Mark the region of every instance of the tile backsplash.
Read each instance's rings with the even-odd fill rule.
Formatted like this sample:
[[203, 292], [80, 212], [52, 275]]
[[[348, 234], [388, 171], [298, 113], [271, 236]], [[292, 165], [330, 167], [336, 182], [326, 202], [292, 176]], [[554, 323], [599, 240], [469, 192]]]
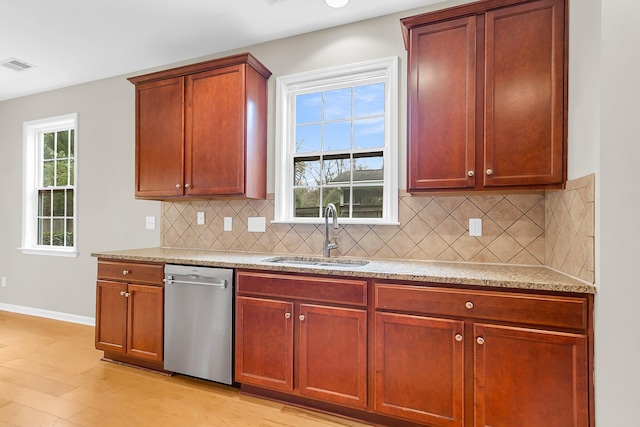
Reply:
[[[336, 232], [338, 246], [335, 255], [374, 258], [480, 262], [534, 265], [545, 265], [593, 283], [593, 175], [567, 183], [567, 190], [544, 194], [448, 196], [415, 196], [402, 192], [399, 198], [399, 226], [341, 225]], [[271, 194], [266, 200], [219, 200], [184, 202], [163, 202], [162, 243], [165, 247], [195, 248], [221, 250], [305, 255], [322, 255], [324, 225], [272, 224], [274, 212], [274, 200]], [[265, 233], [247, 232], [248, 217], [266, 216], [267, 225]], [[468, 232], [468, 218], [482, 218], [483, 233], [482, 237], [469, 237]], [[223, 231], [223, 217], [232, 217], [233, 231]], [[196, 212], [205, 212], [205, 225], [197, 225]]]

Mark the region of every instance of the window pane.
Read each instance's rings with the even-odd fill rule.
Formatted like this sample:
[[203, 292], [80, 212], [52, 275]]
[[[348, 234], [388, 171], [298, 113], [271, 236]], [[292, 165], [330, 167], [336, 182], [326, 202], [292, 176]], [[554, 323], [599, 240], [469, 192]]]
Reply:
[[64, 186], [68, 185], [68, 172], [69, 160], [59, 160], [55, 162], [56, 164], [56, 186]]
[[332, 203], [336, 206], [336, 210], [338, 214], [338, 217], [347, 218], [349, 217], [349, 210], [348, 197], [345, 203], [343, 193], [349, 194], [349, 186], [342, 188], [325, 188], [323, 191], [323, 204], [322, 217], [324, 217], [325, 212], [324, 208], [327, 204]]
[[65, 246], [64, 242], [65, 236], [65, 220], [61, 219], [53, 219], [53, 234], [51, 240], [53, 246]]
[[384, 162], [382, 154], [377, 153], [354, 156], [354, 172], [353, 181], [383, 181]]
[[296, 95], [296, 124], [316, 123], [322, 121], [322, 93], [318, 92], [301, 95]]
[[66, 246], [73, 246], [74, 244], [73, 224], [73, 220], [72, 219], [68, 219], [67, 221], [66, 219]]
[[53, 217], [65, 216], [65, 208], [66, 204], [65, 199], [65, 190], [53, 190]]
[[70, 157], [74, 157], [75, 153], [75, 130], [71, 129], [73, 130], [70, 130], [69, 151], [69, 155]]
[[353, 187], [353, 218], [382, 218], [383, 186], [376, 186], [374, 187]]
[[350, 119], [352, 116], [351, 112], [352, 96], [352, 89], [348, 88], [324, 92], [324, 121], [346, 119]]
[[53, 159], [55, 154], [55, 132], [44, 133], [43, 155], [43, 159]]
[[378, 148], [384, 146], [384, 133], [385, 129], [384, 118], [377, 118], [371, 119], [354, 120], [354, 148]]
[[68, 144], [68, 131], [62, 131], [57, 133], [57, 158], [68, 158], [68, 151], [69, 153]]
[[67, 190], [66, 191], [67, 195], [66, 212], [66, 217], [70, 217], [74, 215], [74, 211], [73, 207], [74, 207], [73, 203], [74, 197], [74, 191], [71, 189]]
[[317, 125], [312, 125], [296, 126], [296, 135], [295, 142], [296, 140], [295, 152], [298, 153], [321, 151], [322, 128], [320, 124]]
[[48, 190], [40, 190], [38, 194], [38, 216], [51, 216], [51, 192]]
[[38, 245], [51, 245], [50, 235], [50, 231], [51, 219], [38, 219]]
[[75, 169], [74, 171], [75, 164], [75, 160], [71, 159], [70, 161], [69, 159], [69, 169], [68, 173], [69, 175], [68, 184], [71, 185], [75, 185]]
[[54, 184], [55, 161], [50, 160], [43, 162], [43, 175], [42, 186], [46, 187], [55, 185]]
[[351, 161], [349, 153], [344, 155], [328, 156], [324, 157], [323, 162], [323, 184], [330, 184], [340, 182], [350, 182]]
[[351, 121], [344, 121], [340, 122], [324, 123], [324, 146], [323, 151], [343, 150], [347, 150], [351, 149]]
[[294, 189], [295, 205], [294, 217], [319, 217], [320, 207], [320, 188], [306, 188], [304, 189]]
[[318, 156], [313, 158], [298, 158], [294, 160], [294, 186], [316, 186], [320, 184], [320, 160]]
[[363, 117], [384, 114], [385, 110], [384, 83], [378, 83], [362, 86], [358, 86], [354, 88], [354, 117]]

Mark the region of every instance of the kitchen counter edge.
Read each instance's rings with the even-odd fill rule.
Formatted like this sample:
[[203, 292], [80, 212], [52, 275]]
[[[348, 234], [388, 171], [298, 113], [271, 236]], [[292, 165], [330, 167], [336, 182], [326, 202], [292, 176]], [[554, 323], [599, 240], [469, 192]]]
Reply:
[[[169, 248], [146, 248], [92, 253], [93, 257], [111, 260], [149, 262], [261, 270], [271, 271], [331, 275], [337, 276], [438, 283], [452, 285], [470, 285], [475, 286], [589, 294], [596, 294], [596, 286], [553, 270], [544, 266], [521, 266], [517, 265], [409, 260], [367, 259], [368, 264], [357, 267], [338, 267], [292, 265], [268, 262], [264, 260], [278, 256], [287, 256], [286, 254], [250, 253]], [[335, 257], [340, 260], [353, 258]]]

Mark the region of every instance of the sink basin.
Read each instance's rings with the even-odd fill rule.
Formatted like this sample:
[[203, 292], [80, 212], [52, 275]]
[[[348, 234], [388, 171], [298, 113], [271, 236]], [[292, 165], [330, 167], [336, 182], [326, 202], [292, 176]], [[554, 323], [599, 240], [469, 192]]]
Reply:
[[318, 258], [296, 257], [282, 256], [278, 257], [269, 258], [262, 260], [265, 262], [283, 264], [310, 266], [344, 268], [357, 268], [368, 264], [368, 261], [352, 260], [340, 259]]

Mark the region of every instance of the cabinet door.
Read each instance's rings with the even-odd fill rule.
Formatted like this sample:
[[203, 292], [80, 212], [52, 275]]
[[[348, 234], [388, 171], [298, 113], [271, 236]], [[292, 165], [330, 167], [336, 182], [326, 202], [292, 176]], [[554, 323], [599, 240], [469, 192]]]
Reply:
[[126, 339], [127, 329], [126, 325], [127, 317], [127, 299], [124, 295], [128, 286], [124, 283], [107, 281], [97, 281], [96, 308], [96, 319], [95, 342], [96, 348], [101, 350], [119, 353], [126, 353]]
[[564, 124], [565, 120], [564, 91], [564, 0], [541, 0], [490, 11], [486, 15], [485, 150], [484, 156], [485, 170], [483, 174], [485, 186], [535, 185], [562, 183], [564, 170]]
[[375, 338], [375, 380], [374, 409], [379, 412], [435, 426], [463, 426], [464, 366], [464, 323], [460, 321], [387, 313], [376, 313]]
[[163, 339], [164, 329], [163, 316], [164, 302], [163, 295], [164, 289], [159, 286], [152, 286], [129, 284], [128, 289], [129, 294], [128, 301], [127, 336], [127, 353], [138, 358], [156, 361], [163, 361]]
[[565, 333], [476, 324], [474, 329], [477, 340], [475, 347], [475, 427], [509, 427], [588, 426], [588, 394], [587, 341], [586, 336]]
[[367, 408], [367, 343], [366, 310], [331, 307], [301, 304], [298, 321], [300, 329], [299, 387], [302, 395], [335, 403], [360, 408]]
[[237, 65], [186, 76], [187, 100], [186, 123], [186, 172], [189, 195], [225, 195], [242, 194], [244, 190], [245, 167], [244, 163], [245, 149], [245, 116], [244, 111], [245, 89], [244, 85], [245, 71], [244, 66]]
[[263, 386], [286, 391], [293, 391], [293, 303], [283, 301], [244, 297], [236, 297], [235, 380], [241, 383]]
[[143, 83], [136, 86], [136, 197], [178, 196], [183, 194], [184, 164], [184, 79], [180, 77], [149, 83]]
[[469, 17], [425, 26], [412, 30], [409, 58], [409, 68], [408, 191], [444, 188], [466, 188], [475, 186], [476, 84], [476, 17]]

